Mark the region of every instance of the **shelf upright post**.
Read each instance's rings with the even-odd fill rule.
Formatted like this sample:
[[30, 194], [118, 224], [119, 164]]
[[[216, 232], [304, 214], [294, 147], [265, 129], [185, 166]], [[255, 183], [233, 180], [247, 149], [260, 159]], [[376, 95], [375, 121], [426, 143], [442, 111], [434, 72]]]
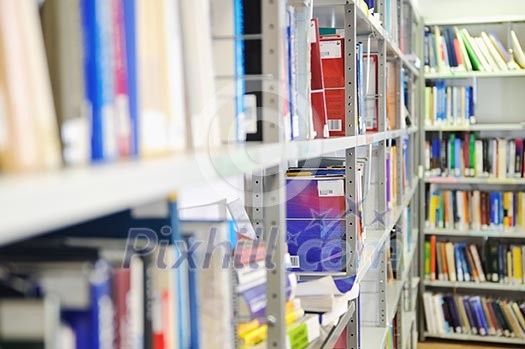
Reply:
[[[418, 272], [420, 280], [424, 280], [424, 275], [422, 266], [424, 265], [424, 254], [420, 252], [424, 250], [425, 237], [424, 233], [425, 221], [425, 193], [424, 170], [422, 164], [425, 164], [425, 153], [423, 150], [425, 146], [425, 127], [424, 112], [425, 108], [424, 101], [424, 93], [419, 93], [418, 98], [418, 106], [417, 110], [419, 114], [418, 156], [419, 162], [418, 173], [420, 182], [418, 188], [419, 193], [418, 200], [419, 235], [418, 244]], [[422, 19], [418, 25], [417, 36], [417, 53], [418, 57], [423, 57], [424, 52], [424, 24]], [[418, 319], [424, 319], [422, 297], [424, 290], [423, 281], [419, 283], [418, 305]], [[418, 91], [424, 91], [425, 87], [424, 70], [424, 66], [422, 63], [419, 69]], [[424, 321], [418, 321], [419, 340], [424, 340]]]
[[[266, 314], [268, 326], [268, 348], [276, 349], [286, 347], [286, 325], [285, 321], [286, 283], [286, 276], [284, 259], [285, 247], [286, 225], [285, 160], [276, 165], [264, 170], [261, 177], [255, 177], [255, 181], [260, 180], [256, 185], [262, 184], [262, 227], [273, 266], [267, 273], [267, 301]], [[263, 81], [263, 142], [284, 144], [283, 105], [284, 90], [282, 86], [286, 78], [286, 69], [284, 65], [283, 56], [285, 24], [285, 0], [262, 0], [262, 56], [263, 74], [272, 77]]]
[[[347, 2], [344, 6], [344, 36], [345, 42], [344, 46], [345, 58], [345, 90], [346, 104], [345, 113], [345, 124], [346, 136], [355, 136], [358, 134], [357, 115], [357, 85], [356, 64], [357, 8], [355, 2]], [[358, 217], [358, 199], [356, 183], [357, 159], [356, 148], [350, 148], [345, 150], [345, 161], [346, 201], [347, 205], [346, 210], [346, 273], [354, 276], [357, 272], [359, 257]], [[358, 349], [360, 345], [359, 332], [359, 317], [358, 302], [356, 302], [356, 309], [347, 326], [347, 344], [349, 349]]]

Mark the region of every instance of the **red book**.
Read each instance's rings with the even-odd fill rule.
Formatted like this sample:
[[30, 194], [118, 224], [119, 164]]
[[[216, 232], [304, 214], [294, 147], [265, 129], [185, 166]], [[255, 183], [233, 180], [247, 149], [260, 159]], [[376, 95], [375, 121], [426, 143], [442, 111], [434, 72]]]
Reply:
[[132, 347], [132, 339], [129, 335], [131, 332], [130, 310], [128, 307], [128, 302], [131, 285], [131, 270], [128, 268], [122, 268], [115, 271], [113, 279], [113, 302], [115, 309], [115, 325], [116, 329], [115, 334], [115, 349], [127, 349]]
[[129, 105], [128, 83], [127, 79], [126, 48], [124, 21], [123, 0], [112, 0], [113, 29], [114, 65], [114, 84], [115, 102], [116, 132], [118, 152], [120, 157], [125, 157], [130, 155], [131, 151], [131, 119]]
[[312, 35], [311, 42], [311, 101], [313, 116], [313, 122], [314, 130], [316, 133], [316, 138], [323, 138], [328, 137], [327, 112], [326, 111], [325, 96], [323, 76], [323, 68], [321, 59], [320, 40], [318, 25], [318, 20], [315, 18], [311, 20], [311, 31]]
[[436, 244], [437, 240], [435, 235], [432, 235], [430, 239], [431, 248], [430, 253], [430, 275], [431, 281], [435, 281], [436, 279]]
[[464, 163], [462, 176], [469, 176], [471, 175], [470, 170], [470, 147], [469, 134], [468, 132], [464, 132], [463, 147], [463, 149]]
[[321, 55], [326, 102], [326, 107], [328, 123], [329, 136], [334, 137], [345, 136], [345, 82], [344, 57], [344, 39], [336, 34], [332, 36], [325, 36], [321, 37]]

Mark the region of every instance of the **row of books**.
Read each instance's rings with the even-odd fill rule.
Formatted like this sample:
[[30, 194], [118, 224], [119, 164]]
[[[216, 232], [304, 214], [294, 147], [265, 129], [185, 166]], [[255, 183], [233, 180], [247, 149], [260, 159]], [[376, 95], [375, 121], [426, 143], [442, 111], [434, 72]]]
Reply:
[[[355, 200], [346, 199], [345, 170], [342, 159], [338, 158], [331, 159], [329, 163], [316, 163], [316, 167], [305, 167], [289, 168], [287, 175], [287, 238], [288, 248], [295, 271], [308, 272], [344, 271], [344, 263], [346, 227], [346, 216], [350, 214], [355, 215], [358, 235], [356, 248], [360, 251], [366, 238], [366, 227], [375, 228], [386, 220], [388, 212], [397, 205], [398, 191], [405, 192], [412, 183], [411, 165], [407, 139], [402, 139], [391, 143], [386, 149], [386, 179], [379, 178], [380, 171], [373, 170], [379, 163], [379, 151], [372, 146], [358, 149]], [[385, 212], [378, 212], [378, 190], [380, 181], [385, 181]], [[402, 147], [401, 170], [397, 168], [398, 147]]]
[[[147, 216], [127, 211], [115, 214], [60, 231], [44, 237], [3, 248], [1, 262], [5, 275], [0, 295], [2, 318], [13, 318], [11, 325], [2, 327], [1, 345], [37, 348], [182, 348], [233, 347], [232, 268], [237, 268], [242, 261], [233, 251], [235, 244], [235, 230], [228, 221], [210, 220], [206, 216], [178, 221], [178, 215], [189, 217], [193, 209], [178, 210], [176, 202], [172, 200], [168, 207], [169, 216]], [[206, 247], [218, 242], [222, 247], [205, 251]], [[129, 227], [148, 227], [141, 229]]]
[[424, 292], [423, 300], [427, 332], [435, 335], [452, 333], [485, 336], [525, 338], [525, 305], [522, 301], [516, 300], [497, 299], [490, 297], [451, 295], [437, 293]]
[[525, 251], [525, 246], [521, 245], [514, 245], [498, 244], [491, 240], [487, 245], [482, 255], [477, 245], [473, 244], [445, 242], [437, 241], [436, 236], [431, 236], [429, 241], [425, 241], [424, 270], [426, 279], [431, 281], [474, 282], [496, 282], [508, 284], [523, 284], [525, 279], [524, 273], [525, 269], [523, 254]]
[[427, 81], [424, 92], [425, 104], [424, 114], [426, 126], [437, 125], [468, 125], [476, 122], [475, 115], [475, 98], [473, 86], [456, 86], [441, 79], [436, 81]]
[[424, 56], [425, 60], [425, 70], [428, 72], [438, 72], [440, 73], [460, 71], [505, 71], [525, 68], [525, 55], [516, 34], [512, 29], [510, 32], [510, 42], [506, 44], [513, 49], [507, 49], [499, 39], [495, 32], [488, 33], [482, 31], [478, 37], [472, 36], [466, 28], [433, 26], [425, 28]]
[[524, 178], [524, 147], [523, 139], [481, 138], [475, 133], [464, 132], [462, 133], [433, 133], [425, 143], [425, 169], [428, 176], [438, 176], [508, 178]]
[[[154, 2], [142, 1], [51, 0], [43, 2], [39, 18], [38, 2], [4, 2], [1, 13], [6, 26], [0, 41], [0, 83], [3, 100], [2, 114], [6, 116], [6, 138], [0, 150], [2, 170], [17, 171], [55, 168], [61, 164], [74, 165], [139, 156], [153, 156], [182, 150], [189, 147], [200, 148], [238, 139], [236, 129], [242, 109], [242, 68], [242, 47], [235, 38], [242, 30], [242, 0], [214, 2], [212, 9], [208, 0], [175, 3], [167, 1]], [[230, 76], [226, 82], [217, 74]], [[212, 42], [212, 36], [222, 38]], [[224, 54], [211, 55], [217, 51]]]
[[428, 207], [427, 218], [427, 227], [430, 228], [463, 230], [510, 229], [517, 227], [523, 227], [525, 223], [524, 219], [525, 215], [525, 193], [521, 192], [491, 192], [475, 190], [474, 191], [452, 190], [437, 190], [435, 186], [431, 185], [428, 193], [427, 202]]

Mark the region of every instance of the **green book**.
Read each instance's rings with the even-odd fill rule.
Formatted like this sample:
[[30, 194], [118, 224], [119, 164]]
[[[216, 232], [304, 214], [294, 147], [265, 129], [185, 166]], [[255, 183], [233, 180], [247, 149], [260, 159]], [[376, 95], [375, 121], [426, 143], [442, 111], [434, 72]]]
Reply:
[[466, 29], [462, 29], [460, 32], [464, 44], [467, 51], [467, 53], [472, 64], [473, 70], [478, 71], [482, 70], [480, 68], [481, 64], [479, 59], [470, 43], [469, 38], [468, 32], [466, 32]]
[[469, 150], [470, 152], [469, 156], [470, 164], [470, 176], [475, 176], [476, 163], [475, 160], [476, 156], [475, 151], [475, 147], [476, 137], [472, 132], [469, 137], [469, 144], [470, 142]]
[[429, 241], [426, 241], [424, 245], [424, 269], [425, 279], [430, 280], [430, 258], [431, 246]]
[[308, 337], [308, 332], [307, 325], [304, 323], [298, 325], [292, 329], [288, 331], [288, 336], [290, 344], [290, 348], [293, 349], [302, 349], [308, 346], [309, 342]]
[[444, 201], [443, 192], [440, 192], [439, 199], [439, 209], [438, 224], [441, 229], [445, 227], [444, 218], [444, 209], [445, 209], [444, 205]]
[[448, 154], [448, 171], [449, 175], [454, 173], [455, 163], [455, 136], [453, 133], [449, 135]]

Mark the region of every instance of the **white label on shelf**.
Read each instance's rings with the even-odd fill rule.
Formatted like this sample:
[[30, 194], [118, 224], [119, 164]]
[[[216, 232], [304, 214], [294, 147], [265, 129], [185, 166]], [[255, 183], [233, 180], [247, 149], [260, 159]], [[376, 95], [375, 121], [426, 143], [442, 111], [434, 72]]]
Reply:
[[331, 131], [342, 131], [342, 121], [340, 120], [334, 119], [336, 120], [332, 119], [331, 120], [327, 120], [328, 122], [328, 130]]
[[245, 107], [243, 127], [245, 133], [257, 133], [257, 107], [256, 102], [257, 102], [255, 94], [244, 94], [244, 107]]
[[292, 269], [293, 268], [300, 268], [300, 263], [299, 258], [298, 256], [294, 256], [290, 255], [290, 260]]
[[310, 42], [312, 43], [316, 43], [317, 36], [316, 35], [316, 27], [314, 22], [312, 21], [311, 20], [310, 27]]
[[324, 59], [332, 59], [341, 58], [342, 54], [341, 45], [341, 41], [339, 40], [336, 40], [332, 41], [322, 41], [320, 44], [321, 54], [321, 58]]
[[318, 197], [331, 197], [344, 196], [344, 181], [341, 179], [337, 180], [322, 180], [318, 181], [317, 187], [318, 191]]

